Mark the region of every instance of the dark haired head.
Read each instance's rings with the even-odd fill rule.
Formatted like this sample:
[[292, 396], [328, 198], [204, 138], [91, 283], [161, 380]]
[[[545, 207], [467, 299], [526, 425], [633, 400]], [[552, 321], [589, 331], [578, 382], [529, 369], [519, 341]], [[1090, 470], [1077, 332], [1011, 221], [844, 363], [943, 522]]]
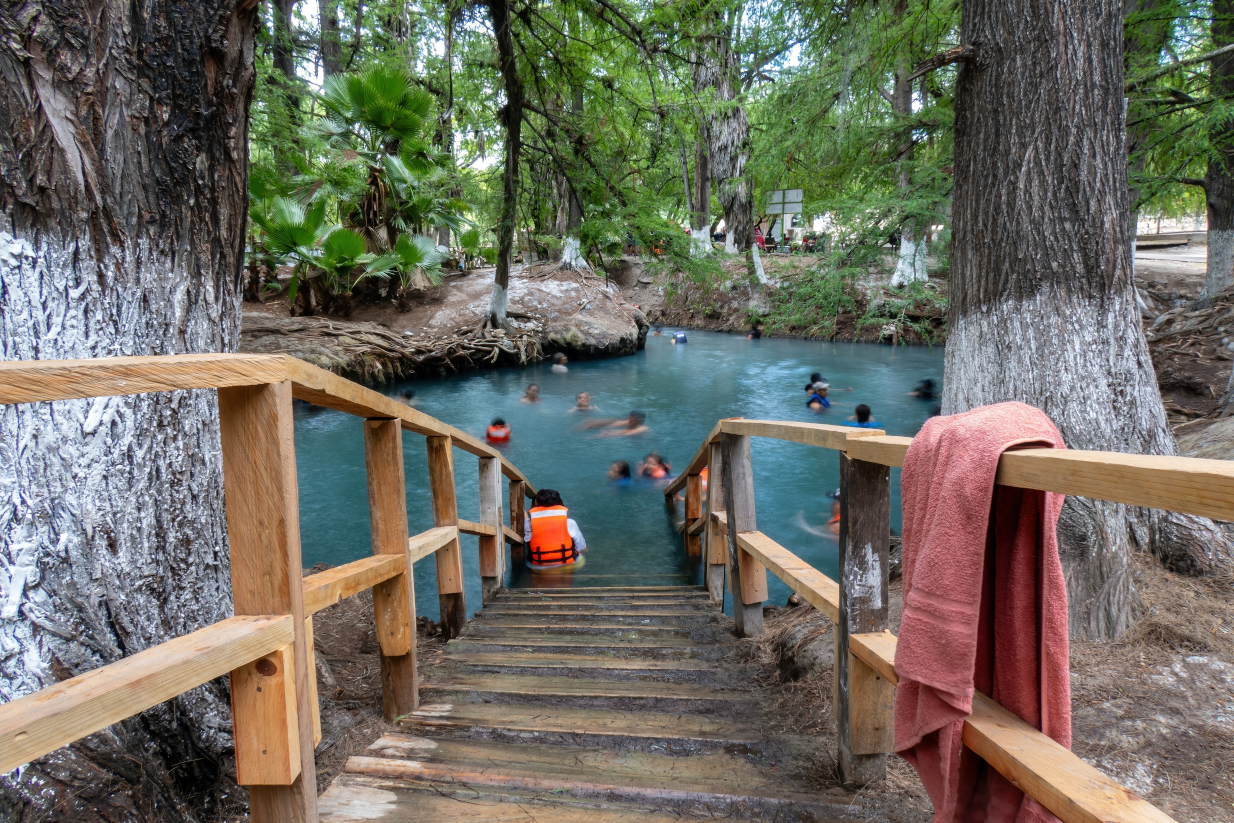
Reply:
[[926, 378], [921, 381], [920, 385], [924, 388], [928, 389], [932, 389], [934, 385], [934, 381], [930, 378]]
[[855, 415], [859, 423], [864, 423], [869, 422], [871, 415], [871, 410], [869, 406], [865, 404], [860, 404], [855, 409]]
[[613, 465], [617, 472], [617, 476], [620, 478], [631, 478], [631, 470], [627, 461], [615, 461]]
[[646, 418], [646, 414], [639, 410], [631, 410], [629, 417], [632, 419], [636, 420], [638, 424], [642, 424]]
[[533, 500], [534, 507], [565, 506], [558, 492], [552, 489], [541, 489], [536, 494]]
[[506, 425], [504, 419], [500, 418], [494, 418], [491, 425], [500, 427]]
[[823, 380], [822, 374], [816, 372], [811, 374], [810, 381], [811, 384], [818, 382], [822, 382]]
[[562, 353], [558, 352], [552, 358], [554, 363], [560, 363], [566, 360], [566, 356]]

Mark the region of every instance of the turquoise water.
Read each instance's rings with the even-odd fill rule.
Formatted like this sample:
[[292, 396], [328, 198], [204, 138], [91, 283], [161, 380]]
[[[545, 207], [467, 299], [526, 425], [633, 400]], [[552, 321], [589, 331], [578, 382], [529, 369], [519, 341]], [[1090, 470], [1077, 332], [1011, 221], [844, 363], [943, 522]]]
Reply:
[[[752, 341], [733, 335], [690, 331], [687, 345], [670, 345], [668, 336], [648, 338], [646, 349], [631, 357], [571, 363], [567, 374], [553, 373], [548, 364], [482, 372], [387, 387], [388, 394], [414, 390], [417, 409], [479, 437], [497, 415], [511, 424], [513, 435], [504, 453], [537, 487], [558, 489], [589, 543], [587, 563], [570, 581], [577, 586], [676, 584], [689, 580], [681, 543], [660, 490], [649, 482], [615, 487], [605, 476], [611, 462], [624, 459], [633, 467], [655, 449], [680, 472], [719, 417], [735, 417], [841, 423], [859, 402], [868, 404], [889, 435], [915, 435], [935, 403], [907, 396], [921, 378], [931, 377], [941, 386], [943, 349], [771, 339]], [[371, 553], [361, 420], [346, 414], [297, 406], [296, 443], [304, 565], [347, 563]], [[830, 576], [836, 573], [837, 541], [825, 528], [831, 501], [825, 496], [838, 486], [838, 457], [833, 451], [755, 437], [752, 442], [758, 528]], [[411, 533], [432, 527], [424, 438], [404, 431]], [[454, 456], [460, 518], [478, 520], [478, 459], [455, 448]], [[634, 437], [602, 438], [579, 425], [589, 418], [625, 417], [633, 409], [644, 410], [649, 431]], [[416, 563], [417, 612], [437, 619], [435, 566], [430, 558]], [[814, 370], [830, 380], [836, 407], [819, 415], [806, 409], [803, 387]], [[469, 613], [480, 605], [477, 538], [462, 537]], [[571, 413], [576, 394], [587, 390], [600, 411], [587, 414]], [[518, 402], [529, 382], [540, 384], [542, 401], [534, 405]], [[770, 576], [770, 602], [783, 604], [790, 590]], [[893, 469], [893, 528], [899, 529], [899, 476]], [[527, 585], [525, 573], [509, 583]]]

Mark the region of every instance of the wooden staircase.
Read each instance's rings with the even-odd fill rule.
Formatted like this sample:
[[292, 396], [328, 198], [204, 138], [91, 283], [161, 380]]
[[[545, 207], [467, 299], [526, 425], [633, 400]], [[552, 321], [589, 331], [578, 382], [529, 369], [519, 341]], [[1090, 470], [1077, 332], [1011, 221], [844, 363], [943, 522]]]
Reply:
[[827, 821], [860, 813], [852, 796], [812, 789], [805, 765], [808, 744], [767, 734], [770, 710], [754, 694], [749, 669], [724, 657], [732, 650], [732, 627], [700, 587], [668, 587], [508, 590], [493, 598], [423, 674], [422, 706], [355, 758], [320, 798], [321, 821], [501, 821], [614, 823], [724, 818], [759, 821]]

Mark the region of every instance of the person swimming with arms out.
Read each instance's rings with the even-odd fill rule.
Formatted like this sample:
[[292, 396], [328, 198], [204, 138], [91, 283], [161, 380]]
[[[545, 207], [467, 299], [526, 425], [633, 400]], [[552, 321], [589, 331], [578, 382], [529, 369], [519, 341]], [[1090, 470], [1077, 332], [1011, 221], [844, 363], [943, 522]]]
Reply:
[[550, 489], [542, 489], [535, 494], [532, 507], [525, 517], [523, 535], [527, 549], [526, 564], [532, 571], [571, 571], [582, 566], [585, 559], [582, 554], [587, 551], [586, 542], [576, 522], [568, 516], [568, 511], [558, 491]]
[[583, 424], [582, 429], [604, 428], [595, 437], [618, 437], [639, 435], [649, 431], [649, 427], [645, 424], [645, 414], [638, 410], [632, 410], [626, 419], [606, 419], [590, 421]]
[[485, 438], [487, 442], [498, 445], [504, 445], [509, 442], [511, 430], [509, 425], [501, 418], [495, 418], [486, 430]]

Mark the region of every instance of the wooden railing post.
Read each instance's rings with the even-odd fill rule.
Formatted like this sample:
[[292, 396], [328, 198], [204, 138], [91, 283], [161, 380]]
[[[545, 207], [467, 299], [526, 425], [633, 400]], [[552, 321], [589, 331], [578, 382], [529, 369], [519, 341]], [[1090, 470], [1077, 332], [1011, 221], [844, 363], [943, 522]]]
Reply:
[[701, 477], [697, 475], [691, 475], [687, 477], [686, 490], [685, 517], [684, 521], [685, 527], [684, 532], [685, 548], [691, 570], [701, 557], [701, 547], [702, 541], [701, 534], [691, 534], [691, 528], [702, 513]]
[[849, 634], [880, 632], [888, 627], [888, 559], [890, 528], [890, 469], [883, 465], [850, 459], [840, 452], [841, 512], [839, 543], [839, 621], [836, 627], [833, 703], [836, 714], [839, 766], [844, 784], [863, 785], [886, 777], [886, 753], [892, 751], [894, 686], [849, 651]]
[[502, 529], [503, 523], [501, 500], [502, 492], [502, 479], [500, 461], [493, 457], [480, 457], [479, 462], [479, 522], [497, 527], [495, 536], [479, 535], [479, 561], [482, 584], [482, 603], [487, 603], [503, 585], [504, 538]]
[[763, 631], [762, 605], [767, 598], [766, 569], [753, 557], [740, 547], [737, 541], [737, 533], [757, 531], [749, 436], [722, 434], [721, 443], [725, 508], [728, 516], [727, 545], [737, 633], [745, 637], [759, 637]]
[[369, 419], [364, 422], [364, 434], [373, 554], [401, 554], [407, 557], [407, 571], [374, 586], [373, 595], [376, 634], [379, 644], [384, 717], [389, 722], [418, 709], [415, 595], [411, 559], [408, 553], [409, 541], [401, 423], [394, 419]]
[[[460, 634], [466, 621], [466, 614], [461, 549], [457, 536], [435, 553], [436, 560], [442, 631], [444, 639], [449, 640]], [[452, 439], [448, 436], [427, 436], [429, 473], [435, 526], [457, 526], [458, 520], [452, 454]]]
[[705, 574], [705, 583], [714, 603], [722, 607], [724, 599], [724, 590], [725, 568], [727, 557], [727, 545], [717, 523], [710, 520], [710, 512], [725, 512], [724, 493], [721, 447], [717, 441], [709, 446], [708, 516], [709, 520], [705, 532], [707, 536], [704, 549], [707, 559]]
[[293, 424], [291, 382], [218, 389], [221, 443], [235, 615], [291, 615], [295, 634], [291, 645], [231, 672], [231, 687], [238, 782], [250, 788], [250, 819], [256, 823], [317, 820], [317, 793], [311, 711], [309, 656], [304, 607]]
[[[509, 485], [510, 519], [510, 526], [520, 537], [524, 537], [524, 523], [526, 515], [525, 498], [525, 481], [510, 480]], [[521, 543], [511, 544], [511, 563], [514, 574], [518, 574], [525, 564], [526, 546]]]

